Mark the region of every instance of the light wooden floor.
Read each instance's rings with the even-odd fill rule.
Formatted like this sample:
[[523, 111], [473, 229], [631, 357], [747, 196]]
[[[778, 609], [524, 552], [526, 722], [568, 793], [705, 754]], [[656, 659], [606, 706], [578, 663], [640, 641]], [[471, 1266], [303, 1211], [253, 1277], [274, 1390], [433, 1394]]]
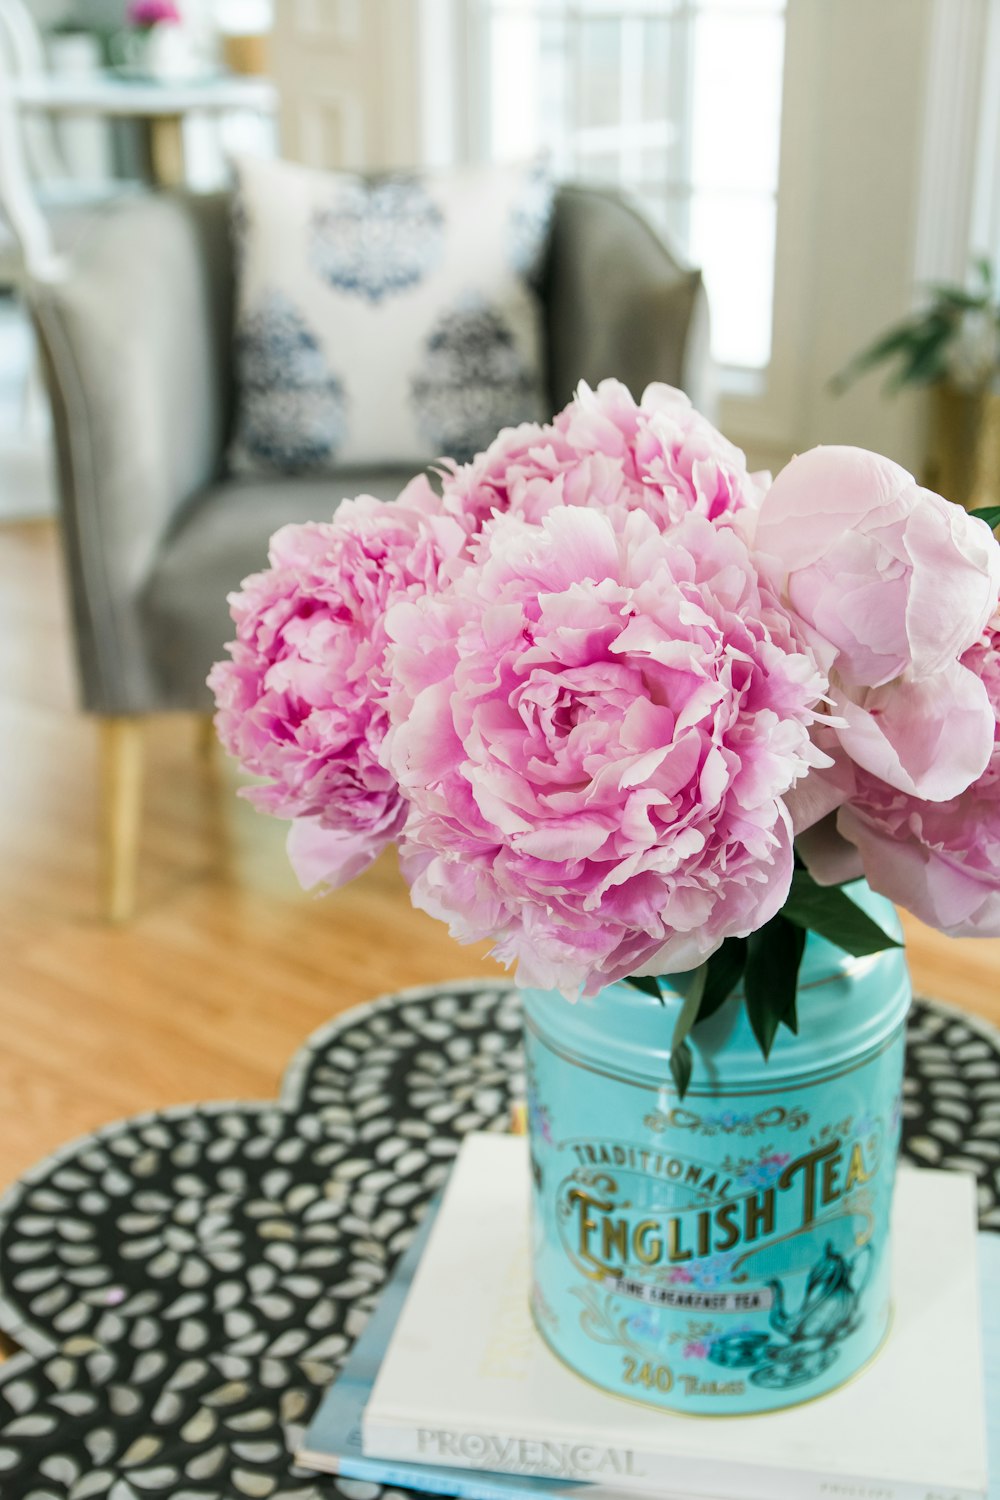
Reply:
[[[0, 1176], [0, 1187], [52, 1147], [115, 1117], [186, 1100], [273, 1096], [289, 1054], [309, 1032], [351, 1004], [397, 988], [465, 975], [498, 973], [482, 949], [460, 949], [440, 925], [412, 909], [390, 858], [334, 897], [319, 902], [300, 894], [284, 862], [282, 827], [256, 814], [235, 796], [236, 777], [220, 755], [198, 758], [195, 723], [183, 718], [157, 719], [151, 732], [139, 916], [124, 930], [102, 926], [95, 911], [95, 739], [91, 723], [75, 710], [67, 619], [54, 533], [47, 523], [0, 526]], [[1000, 942], [950, 942], [911, 922], [911, 964], [918, 987], [1000, 1021]]]

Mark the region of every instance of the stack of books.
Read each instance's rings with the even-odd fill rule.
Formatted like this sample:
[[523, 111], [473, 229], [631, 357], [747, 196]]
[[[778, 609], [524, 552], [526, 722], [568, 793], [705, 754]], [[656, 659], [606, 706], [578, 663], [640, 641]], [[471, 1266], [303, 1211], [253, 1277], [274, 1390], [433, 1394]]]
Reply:
[[1000, 1500], [1000, 1236], [975, 1235], [974, 1182], [960, 1174], [906, 1171], [900, 1173], [894, 1210], [895, 1304], [892, 1331], [877, 1360], [839, 1390], [805, 1405], [761, 1416], [709, 1419], [675, 1415], [598, 1391], [562, 1365], [537, 1335], [529, 1314], [528, 1167], [526, 1142], [513, 1137], [482, 1135], [466, 1139], [437, 1214], [429, 1215], [303, 1440], [300, 1464], [351, 1478], [473, 1500], [515, 1500], [570, 1496], [584, 1500], [794, 1500]]

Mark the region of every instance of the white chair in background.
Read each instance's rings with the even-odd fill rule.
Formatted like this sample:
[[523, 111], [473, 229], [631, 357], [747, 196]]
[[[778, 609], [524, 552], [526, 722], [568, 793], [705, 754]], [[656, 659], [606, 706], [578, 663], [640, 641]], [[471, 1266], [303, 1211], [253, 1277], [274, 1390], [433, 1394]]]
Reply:
[[45, 51], [39, 31], [23, 0], [0, 0], [0, 285], [20, 289], [28, 270], [39, 275], [54, 264], [57, 250], [68, 251], [96, 207], [137, 190], [140, 184], [108, 177], [86, 178], [75, 176], [63, 153], [55, 124], [49, 115], [21, 111], [16, 98], [15, 82], [46, 73]]
[[[74, 247], [102, 207], [134, 191], [141, 185], [105, 177], [94, 178], [75, 176], [61, 148], [60, 136], [50, 115], [24, 112], [15, 96], [19, 81], [45, 75], [46, 59], [41, 36], [22, 0], [0, 0], [0, 291], [14, 294], [15, 304], [6, 315], [8, 345], [4, 361], [9, 383], [12, 366], [23, 373], [14, 376], [19, 415], [15, 429], [5, 420], [4, 459], [10, 460], [11, 446], [33, 450], [47, 439], [48, 411], [31, 332], [16, 308], [31, 282], [39, 283], [60, 278]], [[93, 130], [94, 122], [85, 122], [84, 128]]]
[[[34, 20], [22, 0], [0, 0], [0, 67], [16, 78], [45, 73], [47, 66], [43, 42]], [[68, 175], [50, 120], [42, 118], [24, 121], [22, 128], [25, 155], [30, 172], [35, 179], [57, 181]]]
[[0, 282], [19, 289], [30, 275], [45, 279], [56, 270], [58, 258], [50, 225], [33, 190], [27, 167], [21, 124], [16, 106], [11, 96], [8, 77], [0, 66], [0, 211], [8, 229], [7, 243], [0, 239]]

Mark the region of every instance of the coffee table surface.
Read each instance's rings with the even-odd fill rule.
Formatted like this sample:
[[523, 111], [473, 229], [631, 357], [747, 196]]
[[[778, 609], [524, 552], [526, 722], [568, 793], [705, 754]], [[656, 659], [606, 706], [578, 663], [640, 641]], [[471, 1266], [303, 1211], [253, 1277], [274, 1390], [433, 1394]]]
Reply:
[[[229, 1500], [233, 1497], [368, 1500], [400, 1492], [314, 1475], [293, 1466], [289, 1452], [367, 1317], [386, 1279], [469, 1130], [503, 1130], [523, 1089], [519, 1002], [513, 986], [479, 980], [404, 992], [347, 1012], [312, 1037], [292, 1061], [278, 1101], [198, 1104], [131, 1118], [67, 1146], [26, 1173], [0, 1203], [0, 1327], [21, 1349], [0, 1368], [0, 1490], [5, 1500]], [[903, 1155], [916, 1164], [976, 1172], [981, 1227], [1000, 1232], [1000, 1033], [977, 1021], [930, 1001], [917, 1001], [909, 1024]]]

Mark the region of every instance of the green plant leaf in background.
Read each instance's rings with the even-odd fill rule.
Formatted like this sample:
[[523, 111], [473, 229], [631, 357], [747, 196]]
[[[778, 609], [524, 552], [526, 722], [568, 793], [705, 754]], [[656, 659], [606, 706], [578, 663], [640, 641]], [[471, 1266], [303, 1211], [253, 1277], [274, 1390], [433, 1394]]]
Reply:
[[1000, 506], [986, 507], [969, 512], [970, 515], [985, 522], [991, 529], [996, 530], [1000, 523]]
[[952, 284], [937, 284], [926, 287], [930, 302], [924, 310], [889, 328], [858, 354], [830, 380], [830, 390], [840, 395], [859, 377], [880, 364], [895, 363], [897, 367], [886, 383], [886, 391], [894, 392], [909, 385], [925, 385], [947, 379], [949, 374], [949, 350], [962, 336], [964, 321], [970, 314], [986, 313], [997, 319], [996, 289], [993, 265], [988, 257], [980, 257], [972, 261], [974, 284], [972, 289]]
[[961, 309], [955, 308], [894, 326], [859, 354], [830, 381], [830, 389], [840, 395], [862, 375], [881, 364], [894, 360], [899, 360], [899, 370], [887, 381], [887, 388], [894, 390], [907, 384], [929, 383], [942, 378], [946, 370], [945, 351], [955, 332]]

